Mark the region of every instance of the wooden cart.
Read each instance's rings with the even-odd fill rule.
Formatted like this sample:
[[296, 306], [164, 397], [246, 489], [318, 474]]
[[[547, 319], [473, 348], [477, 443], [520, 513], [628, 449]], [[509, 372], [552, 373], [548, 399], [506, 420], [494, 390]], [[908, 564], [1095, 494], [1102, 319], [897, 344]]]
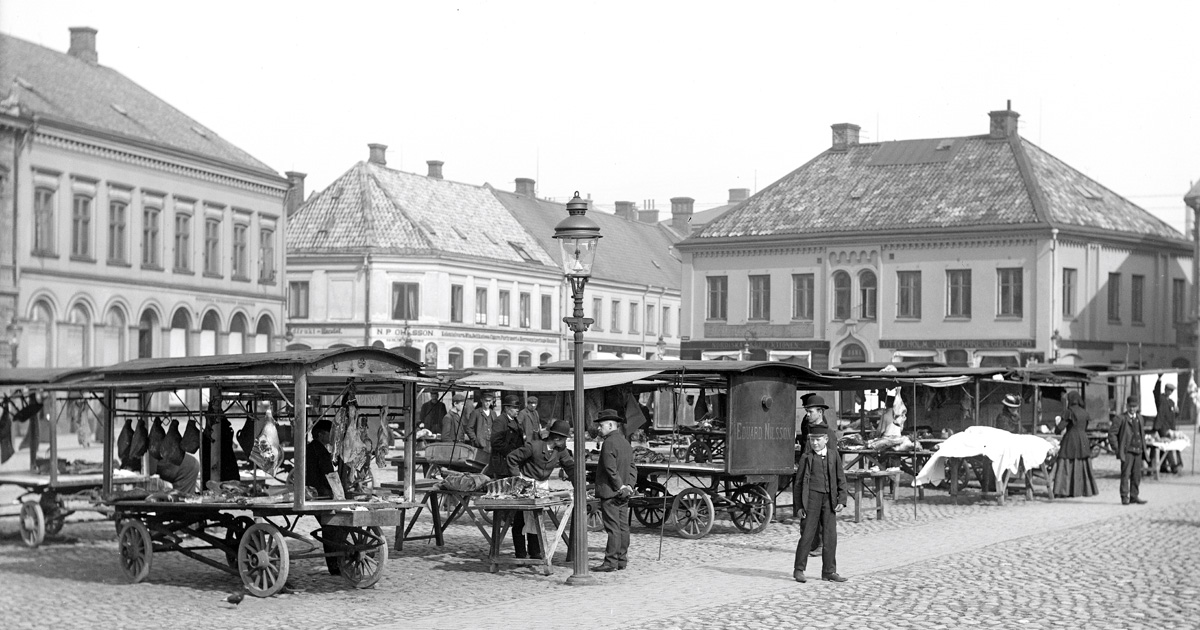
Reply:
[[[400, 524], [402, 509], [414, 506], [409, 495], [396, 500], [317, 501], [306, 498], [306, 442], [311, 425], [343, 400], [346, 393], [395, 395], [402, 401], [391, 411], [410, 419], [416, 384], [430, 381], [418, 372], [419, 365], [394, 352], [373, 348], [347, 348], [242, 355], [136, 360], [96, 370], [97, 380], [85, 384], [89, 390], [104, 392], [107, 412], [104, 492], [111, 492], [115, 426], [121, 416], [145, 413], [153, 395], [171, 394], [185, 406], [206, 395], [219, 406], [227, 402], [266, 401], [280, 407], [279, 418], [292, 422], [297, 445], [290, 483], [281, 482], [264, 496], [211, 501], [212, 497], [186, 498], [182, 501], [108, 500], [118, 522], [119, 566], [131, 583], [148, 577], [154, 553], [176, 552], [239, 577], [246, 592], [259, 597], [274, 595], [285, 587], [291, 559], [326, 557], [339, 566], [342, 577], [356, 588], [367, 588], [380, 579], [389, 550], [381, 528]], [[215, 481], [221, 479], [222, 423], [212, 422], [208, 461], [200, 461]], [[296, 529], [304, 517], [314, 518], [320, 527], [305, 534]], [[404, 447], [412, 463], [412, 431], [407, 431]], [[218, 550], [225, 557], [215, 559], [200, 552]]]

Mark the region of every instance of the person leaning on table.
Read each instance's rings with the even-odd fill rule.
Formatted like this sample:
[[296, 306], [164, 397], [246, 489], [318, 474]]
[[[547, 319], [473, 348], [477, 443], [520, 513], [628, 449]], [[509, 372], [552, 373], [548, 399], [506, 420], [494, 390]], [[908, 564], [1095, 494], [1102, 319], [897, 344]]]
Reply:
[[1129, 395], [1126, 404], [1126, 412], [1113, 420], [1108, 435], [1110, 446], [1121, 464], [1120, 481], [1120, 496], [1122, 504], [1144, 504], [1148, 502], [1138, 496], [1143, 464], [1144, 439], [1143, 418], [1140, 413], [1138, 397]]
[[[1159, 437], [1163, 439], [1170, 439], [1172, 431], [1176, 430], [1178, 412], [1174, 402], [1170, 397], [1176, 387], [1170, 383], [1163, 385], [1160, 377], [1156, 380], [1153, 390], [1157, 410], [1157, 414], [1154, 425], [1154, 429]], [[1178, 451], [1173, 452], [1167, 451], [1160, 466], [1160, 472], [1177, 473], [1182, 464], [1181, 455]]]
[[[573, 480], [575, 464], [572, 453], [566, 448], [566, 440], [570, 433], [570, 422], [566, 420], [557, 420], [552, 423], [548, 430], [548, 435], [545, 439], [538, 437], [513, 451], [505, 458], [511, 476], [521, 476], [532, 479], [541, 484], [546, 484], [555, 468], [562, 468]], [[539, 538], [536, 533], [526, 532], [527, 550], [530, 558], [543, 559], [544, 557]]]
[[595, 480], [596, 488], [595, 493], [600, 502], [603, 525], [608, 536], [603, 563], [592, 570], [598, 572], [608, 572], [625, 569], [628, 562], [627, 553], [630, 540], [628, 498], [632, 496], [637, 474], [633, 459], [632, 448], [622, 431], [625, 420], [613, 409], [603, 409], [597, 417], [596, 421], [602, 441]]
[[847, 579], [837, 574], [836, 559], [837, 536], [836, 514], [846, 506], [848, 495], [845, 476], [838, 451], [828, 446], [828, 429], [823, 426], [813, 426], [809, 432], [807, 449], [801, 458], [798, 475], [799, 490], [803, 501], [801, 510], [802, 522], [802, 533], [796, 547], [793, 577], [797, 582], [807, 582], [805, 572], [809, 555], [819, 532], [823, 537], [822, 560], [822, 580], [842, 583]]

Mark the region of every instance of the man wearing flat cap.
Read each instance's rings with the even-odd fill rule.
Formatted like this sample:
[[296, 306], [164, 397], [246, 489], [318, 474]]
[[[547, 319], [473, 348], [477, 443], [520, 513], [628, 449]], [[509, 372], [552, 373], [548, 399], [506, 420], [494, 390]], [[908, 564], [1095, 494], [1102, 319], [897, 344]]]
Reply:
[[846, 506], [848, 495], [845, 476], [839, 453], [828, 444], [829, 431], [827, 427], [816, 425], [809, 431], [807, 448], [801, 459], [797, 476], [798, 494], [801, 498], [800, 513], [802, 520], [802, 531], [795, 553], [793, 578], [799, 582], [807, 582], [805, 572], [810, 551], [814, 548], [818, 533], [823, 537], [822, 556], [822, 580], [842, 583], [847, 580], [837, 573], [836, 559], [837, 537], [836, 514]]
[[608, 572], [625, 569], [628, 562], [627, 553], [630, 540], [628, 498], [633, 495], [637, 474], [631, 446], [623, 434], [624, 419], [616, 410], [606, 409], [600, 412], [596, 419], [598, 430], [602, 438], [599, 461], [596, 471], [596, 495], [600, 502], [603, 525], [608, 535], [604, 561], [593, 570], [597, 572]]
[[475, 406], [469, 416], [467, 426], [469, 433], [469, 437], [474, 445], [490, 453], [491, 447], [492, 424], [499, 416], [499, 412], [495, 409], [496, 401], [493, 392], [485, 391], [480, 393]]
[[525, 408], [520, 411], [517, 417], [520, 424], [524, 438], [524, 442], [527, 444], [541, 437], [542, 423], [537, 408], [539, 401], [536, 396], [528, 395], [525, 401]]
[[[1163, 384], [1161, 374], [1153, 387], [1153, 393], [1157, 410], [1157, 414], [1154, 425], [1154, 429], [1160, 438], [1169, 439], [1171, 432], [1176, 430], [1178, 410], [1171, 396], [1175, 389], [1174, 385], [1170, 383]], [[1179, 451], [1166, 452], [1159, 471], [1163, 472], [1177, 473], [1182, 463]]]
[[1127, 396], [1125, 413], [1114, 419], [1110, 427], [1108, 438], [1110, 446], [1121, 464], [1119, 492], [1122, 504], [1145, 504], [1146, 500], [1139, 498], [1140, 481], [1143, 465], [1144, 437], [1144, 426], [1138, 396]]

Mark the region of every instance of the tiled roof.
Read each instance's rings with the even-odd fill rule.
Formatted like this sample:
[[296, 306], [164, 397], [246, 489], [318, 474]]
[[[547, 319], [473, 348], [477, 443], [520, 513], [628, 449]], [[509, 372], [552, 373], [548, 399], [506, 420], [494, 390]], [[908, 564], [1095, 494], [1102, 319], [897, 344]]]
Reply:
[[[603, 212], [591, 211], [586, 215], [600, 225], [601, 237], [591, 277], [598, 280], [606, 279], [619, 282], [680, 290], [683, 265], [671, 253], [673, 240], [670, 231], [657, 224], [632, 221]], [[495, 196], [540, 242], [542, 247], [553, 256], [557, 265], [561, 257], [560, 245], [553, 237], [555, 226], [568, 216], [565, 205], [510, 192], [492, 189]]]
[[406, 254], [445, 254], [556, 268], [555, 260], [541, 249], [541, 245], [506, 209], [487, 188], [398, 171], [368, 162], [360, 162], [324, 189], [311, 197], [289, 218], [287, 244], [288, 254], [316, 253], [367, 252]]
[[713, 238], [927, 230], [997, 226], [1050, 225], [1115, 230], [1135, 235], [1179, 240], [1182, 235], [1144, 210], [1093, 181], [1022, 138], [998, 140], [985, 136], [900, 141], [853, 145], [843, 151], [828, 150], [746, 200], [742, 205], [715, 219], [688, 241], [694, 243]]
[[5, 34], [0, 34], [0, 100], [15, 98], [23, 110], [49, 121], [60, 121], [184, 151], [278, 177], [275, 171], [115, 70]]

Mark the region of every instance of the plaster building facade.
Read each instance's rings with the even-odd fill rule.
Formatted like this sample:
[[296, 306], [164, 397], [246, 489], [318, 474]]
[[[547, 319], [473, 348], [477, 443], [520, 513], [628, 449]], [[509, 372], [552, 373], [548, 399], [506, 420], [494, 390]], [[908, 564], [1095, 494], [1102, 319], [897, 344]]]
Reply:
[[[616, 215], [594, 211], [586, 215], [599, 225], [601, 236], [591, 278], [585, 289], [584, 314], [594, 320], [585, 336], [584, 348], [585, 358], [678, 358], [680, 345], [679, 328], [681, 263], [672, 249], [676, 236], [658, 221], [658, 212], [654, 210], [633, 212], [633, 202], [618, 201]], [[528, 178], [517, 178], [515, 193], [491, 189], [501, 203], [535, 236], [545, 251], [561, 266], [561, 248], [553, 238], [555, 226], [567, 216], [565, 204], [539, 199], [535, 191], [536, 181]], [[556, 326], [562, 327], [561, 321], [573, 307], [569, 287], [560, 281], [558, 302], [565, 309], [555, 318]], [[571, 359], [573, 350], [567, 342], [567, 329], [562, 328], [564, 343], [560, 356]]]
[[503, 367], [533, 366], [559, 358], [561, 272], [537, 240], [501, 205], [489, 188], [442, 179], [443, 162], [429, 161], [427, 174], [420, 175], [387, 168], [386, 145], [371, 144], [368, 160], [358, 163], [323, 190], [310, 197], [292, 216], [287, 241], [289, 276], [289, 348], [320, 348], [367, 345], [396, 349], [413, 358], [438, 368]]
[[95, 28], [71, 28], [69, 52], [64, 53], [0, 34], [0, 91], [0, 182], [0, 221], [6, 241], [0, 248], [0, 316], [8, 327], [4, 347], [10, 366], [61, 367], [104, 365], [138, 357], [224, 354], [278, 349], [276, 338], [283, 323], [286, 284], [283, 265], [284, 205], [289, 183], [268, 167], [116, 71], [98, 63]]
[[848, 363], [925, 359], [961, 366], [1023, 365], [1035, 362], [1188, 366], [1193, 340], [1188, 322], [1194, 280], [1191, 244], [1172, 227], [1018, 135], [1016, 111], [991, 111], [988, 134], [860, 144], [857, 125], [834, 124], [832, 147], [714, 220], [698, 233], [676, 245], [684, 259], [684, 359], [732, 356], [796, 361], [820, 369]]

